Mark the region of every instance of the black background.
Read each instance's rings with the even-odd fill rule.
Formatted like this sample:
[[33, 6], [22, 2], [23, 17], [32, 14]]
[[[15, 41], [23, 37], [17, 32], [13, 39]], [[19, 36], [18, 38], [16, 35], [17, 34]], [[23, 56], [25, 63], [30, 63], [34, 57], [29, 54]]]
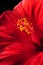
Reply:
[[18, 4], [21, 0], [0, 0], [0, 14], [3, 14], [1, 13], [7, 10], [11, 10], [15, 7], [14, 6]]

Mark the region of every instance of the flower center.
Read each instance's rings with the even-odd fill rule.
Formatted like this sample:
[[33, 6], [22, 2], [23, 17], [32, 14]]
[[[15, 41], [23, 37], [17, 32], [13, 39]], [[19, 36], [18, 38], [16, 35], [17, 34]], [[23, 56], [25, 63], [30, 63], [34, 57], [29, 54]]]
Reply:
[[23, 18], [19, 20], [18, 19], [17, 26], [21, 32], [24, 31], [28, 34], [32, 33], [34, 31], [33, 28], [32, 24], [29, 20], [29, 23], [26, 18]]

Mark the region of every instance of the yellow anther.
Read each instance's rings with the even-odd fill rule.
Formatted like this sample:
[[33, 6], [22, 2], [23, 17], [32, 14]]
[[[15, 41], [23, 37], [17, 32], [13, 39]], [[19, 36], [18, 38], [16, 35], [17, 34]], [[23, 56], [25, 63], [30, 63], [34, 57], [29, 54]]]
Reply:
[[20, 26], [20, 31], [23, 31], [24, 29], [24, 28], [21, 24]]
[[26, 28], [25, 32], [28, 34], [30, 34], [30, 33]]
[[19, 20], [18, 19], [17, 26], [20, 30], [20, 31], [24, 31], [28, 34], [32, 33], [31, 32], [30, 30], [34, 31], [33, 30], [33, 28], [32, 23], [28, 22], [26, 18], [23, 18]]

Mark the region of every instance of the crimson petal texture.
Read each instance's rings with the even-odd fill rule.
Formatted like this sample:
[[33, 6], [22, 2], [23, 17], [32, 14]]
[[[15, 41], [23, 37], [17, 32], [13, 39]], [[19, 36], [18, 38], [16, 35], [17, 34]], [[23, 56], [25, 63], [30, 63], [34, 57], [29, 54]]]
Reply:
[[[43, 65], [43, 51], [41, 53], [39, 49], [42, 47], [40, 47], [41, 45], [40, 40], [42, 39], [43, 41], [43, 21], [42, 23], [43, 19], [43, 1], [41, 0], [35, 0], [37, 1], [31, 0], [24, 0], [22, 1], [17, 5], [14, 7], [13, 11], [7, 10], [9, 11], [3, 12], [0, 16], [0, 65]], [[43, 50], [43, 48], [41, 49]]]

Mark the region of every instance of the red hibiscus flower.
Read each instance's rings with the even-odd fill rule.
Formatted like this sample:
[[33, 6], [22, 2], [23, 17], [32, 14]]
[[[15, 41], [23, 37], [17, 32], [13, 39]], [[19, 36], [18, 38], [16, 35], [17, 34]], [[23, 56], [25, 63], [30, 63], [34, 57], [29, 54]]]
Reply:
[[[34, 6], [33, 3], [34, 5], [33, 0], [32, 1], [30, 0], [31, 1], [25, 0], [22, 1], [15, 7], [13, 11], [7, 11], [2, 13], [2, 15], [0, 15], [0, 65], [43, 65], [43, 51], [41, 52], [40, 53], [41, 48], [40, 50], [41, 46], [40, 48], [41, 43], [40, 45], [40, 39], [43, 39], [42, 33], [40, 36], [40, 34], [43, 30], [41, 26], [40, 28], [40, 20], [41, 22], [40, 16], [38, 17], [37, 13], [39, 10], [39, 8], [37, 9], [36, 7], [40, 7], [38, 6], [40, 5], [39, 2], [41, 1], [35, 2], [36, 5], [36, 2], [38, 5], [37, 6], [35, 5], [35, 9], [33, 6]], [[29, 11], [28, 9], [29, 7]]]

